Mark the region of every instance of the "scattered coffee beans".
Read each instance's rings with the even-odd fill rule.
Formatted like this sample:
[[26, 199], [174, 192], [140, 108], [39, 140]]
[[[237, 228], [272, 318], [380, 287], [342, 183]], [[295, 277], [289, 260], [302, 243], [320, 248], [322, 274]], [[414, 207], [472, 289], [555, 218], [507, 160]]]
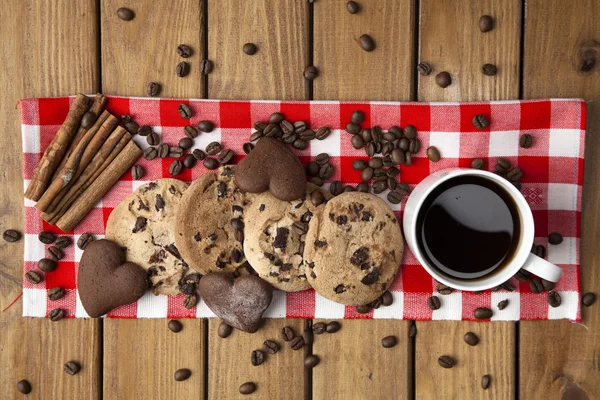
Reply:
[[221, 164], [225, 165], [230, 163], [233, 159], [234, 155], [235, 155], [233, 151], [229, 149], [223, 149], [218, 156], [218, 160]]
[[263, 350], [268, 353], [271, 354], [276, 354], [279, 349], [279, 347], [276, 342], [269, 340], [265, 340], [263, 343]]
[[190, 119], [192, 116], [192, 112], [190, 108], [187, 104], [183, 103], [181, 103], [178, 107], [178, 112], [181, 117], [185, 119]]
[[508, 306], [509, 302], [509, 300], [507, 299], [500, 301], [497, 305], [499, 309], [499, 310], [503, 310]]
[[305, 79], [311, 81], [318, 77], [319, 72], [317, 68], [314, 66], [307, 66], [303, 73]]
[[255, 392], [256, 390], [256, 384], [253, 382], [246, 382], [241, 385], [240, 384], [239, 390], [240, 394], [245, 395], [251, 394]]
[[369, 191], [369, 186], [366, 182], [362, 182], [358, 184], [356, 188], [356, 191], [366, 193], [370, 192]]
[[490, 31], [493, 29], [494, 23], [492, 17], [488, 15], [483, 15], [479, 20], [479, 27], [481, 31], [485, 33]]
[[538, 278], [532, 278], [529, 282], [530, 288], [532, 292], [538, 294], [542, 292], [544, 290], [543, 285], [540, 279]]
[[199, 161], [201, 161], [205, 159], [206, 157], [206, 153], [200, 149], [194, 149], [192, 153], [193, 156]]
[[176, 176], [180, 174], [183, 168], [183, 164], [182, 163], [180, 160], [174, 160], [171, 164], [169, 168], [169, 172], [171, 176]]
[[178, 146], [184, 150], [190, 149], [193, 145], [194, 144], [193, 140], [187, 137], [183, 137], [185, 138], [180, 139], [178, 143]]
[[369, 305], [362, 305], [360, 306], [356, 306], [356, 311], [361, 314], [366, 314], [370, 312], [371, 310], [371, 306]]
[[190, 294], [185, 297], [183, 304], [186, 309], [190, 309], [197, 305], [198, 301], [198, 297], [197, 294], [193, 293], [195, 294]]
[[312, 329], [315, 334], [321, 334], [326, 332], [326, 330], [327, 324], [326, 324], [323, 322], [319, 322], [312, 325]]
[[519, 142], [520, 147], [523, 148], [530, 148], [532, 144], [532, 136], [529, 134], [524, 134], [522, 135], [521, 136]]
[[27, 380], [22, 380], [17, 383], [17, 389], [20, 393], [24, 394], [28, 394], [31, 393], [32, 390], [31, 385]]
[[47, 258], [54, 261], [58, 261], [64, 257], [64, 254], [62, 250], [55, 246], [52, 246], [48, 248], [47, 253]]
[[325, 201], [325, 199], [323, 195], [320, 191], [313, 191], [311, 194], [311, 201], [314, 206], [317, 206], [321, 204]]
[[586, 292], [582, 297], [581, 301], [584, 306], [588, 307], [594, 304], [596, 300], [596, 294], [591, 292]]
[[257, 51], [257, 46], [253, 43], [245, 43], [243, 46], [243, 52], [248, 55], [254, 55]]
[[49, 312], [49, 319], [54, 322], [61, 320], [65, 315], [65, 311], [59, 308], [56, 308]]
[[187, 45], [183, 44], [180, 44], [176, 49], [179, 56], [183, 58], [189, 58], [192, 54], [193, 53], [191, 48]]
[[454, 359], [449, 356], [445, 355], [443, 355], [438, 358], [438, 363], [441, 367], [446, 368], [450, 368], [454, 367], [456, 363]]
[[55, 287], [47, 291], [47, 296], [50, 300], [55, 301], [63, 297], [65, 293], [65, 292], [62, 288], [58, 287]]
[[219, 142], [213, 141], [215, 142], [212, 142], [207, 145], [205, 150], [207, 154], [212, 156], [217, 154], [221, 152], [222, 148], [221, 149], [221, 145]]
[[131, 171], [133, 180], [140, 180], [144, 175], [144, 170], [141, 166], [137, 165], [136, 165], [134, 166], [133, 166]]
[[367, 34], [364, 34], [360, 36], [359, 41], [361, 46], [365, 51], [370, 52], [374, 50], [375, 48], [375, 44], [372, 38]]
[[426, 62], [422, 62], [417, 65], [417, 71], [423, 76], [427, 76], [431, 74], [432, 70], [432, 68], [430, 64]]
[[435, 296], [432, 296], [427, 299], [428, 307], [432, 310], [436, 310], [440, 308], [441, 307], [441, 303], [439, 297]]
[[188, 168], [192, 168], [195, 166], [197, 161], [195, 157], [191, 154], [187, 154], [184, 159], [183, 162], [184, 167]]
[[185, 368], [175, 371], [174, 378], [177, 381], [184, 381], [188, 379], [191, 375], [191, 371], [189, 369]]
[[541, 279], [542, 285], [545, 291], [552, 291], [555, 287], [555, 282], [553, 282], [543, 279]]
[[63, 368], [64, 372], [70, 375], [76, 375], [81, 369], [80, 365], [76, 362], [74, 361], [70, 361], [66, 363], [65, 363]]
[[305, 342], [302, 336], [295, 336], [290, 342], [291, 348], [294, 350], [298, 350], [304, 347], [305, 346]]
[[176, 333], [180, 332], [183, 328], [183, 326], [181, 322], [177, 320], [170, 320], [168, 323], [168, 329], [175, 333]]
[[339, 322], [335, 321], [332, 321], [327, 324], [326, 329], [327, 333], [334, 333], [340, 330], [341, 326]]
[[147, 85], [146, 89], [148, 97], [149, 96], [156, 96], [159, 94], [160, 90], [160, 86], [158, 83], [154, 82], [149, 82]]
[[390, 348], [394, 347], [397, 343], [397, 338], [394, 336], [386, 336], [388, 337], [384, 337], [381, 341], [383, 347], [386, 348]]
[[56, 240], [56, 236], [54, 233], [43, 231], [38, 234], [38, 237], [39, 241], [45, 244], [52, 244]]
[[435, 146], [430, 146], [427, 150], [427, 155], [430, 161], [433, 162], [438, 162], [441, 158], [439, 151]]
[[231, 334], [233, 331], [233, 327], [232, 327], [224, 322], [221, 322], [218, 328], [218, 336], [222, 338], [226, 338], [231, 335]]
[[134, 12], [130, 9], [122, 7], [117, 10], [117, 15], [121, 20], [126, 21], [131, 21], [135, 16]]
[[547, 298], [548, 302], [551, 307], [556, 308], [560, 306], [561, 304], [561, 297], [559, 293], [555, 291], [549, 291], [548, 294]]
[[454, 289], [443, 284], [442, 283], [438, 283], [436, 290], [442, 295], [448, 295], [454, 292]]
[[359, 12], [359, 5], [354, 1], [348, 1], [346, 5], [346, 7], [349, 13], [351, 14], [355, 14]]
[[483, 375], [481, 383], [482, 388], [485, 390], [487, 390], [489, 387], [491, 380], [491, 379], [490, 375]]
[[94, 241], [94, 237], [91, 234], [87, 233], [83, 233], [79, 238], [77, 242], [77, 246], [82, 250], [85, 250], [85, 248], [90, 242]]
[[26, 279], [32, 284], [39, 284], [43, 279], [41, 275], [34, 271], [28, 271], [25, 275]]
[[260, 350], [253, 350], [251, 354], [251, 364], [254, 366], [258, 366], [262, 364], [265, 360], [265, 354]]
[[135, 135], [137, 134], [139, 129], [139, 125], [134, 121], [130, 121], [126, 123], [125, 123], [124, 127], [131, 135]]
[[442, 71], [436, 75], [436, 82], [441, 88], [445, 88], [452, 84], [452, 79], [449, 73], [445, 71]]
[[186, 62], [181, 62], [177, 65], [176, 70], [176, 75], [179, 77], [184, 77], [188, 75], [189, 73], [190, 67], [188, 63]]
[[518, 169], [520, 168], [514, 167], [516, 168], [512, 168], [507, 174], [507, 179], [514, 182], [514, 181], [518, 181], [522, 176], [523, 175], [522, 170]]
[[249, 154], [253, 149], [254, 148], [254, 144], [248, 142], [243, 144], [242, 148], [245, 154]]
[[482, 114], [478, 114], [473, 117], [472, 122], [473, 126], [478, 130], [482, 130], [488, 127], [489, 126], [489, 122], [488, 118], [484, 115]]
[[563, 238], [561, 234], [557, 232], [553, 232], [548, 235], [548, 240], [549, 244], [554, 245], [558, 245], [562, 243], [563, 242]]
[[285, 326], [281, 331], [281, 336], [283, 340], [287, 342], [292, 340], [295, 336], [295, 334], [292, 328], [288, 326]]
[[479, 343], [479, 339], [477, 335], [472, 332], [467, 332], [464, 336], [464, 340], [467, 344], [471, 346], [475, 346]]
[[493, 64], [491, 64], [487, 63], [489, 64], [484, 64], [482, 67], [482, 71], [484, 75], [489, 76], [493, 76], [497, 74], [497, 67]]
[[3, 232], [3, 239], [7, 242], [14, 242], [18, 241], [21, 237], [21, 233], [13, 229], [9, 229]]
[[475, 159], [471, 162], [471, 167], [475, 169], [483, 169], [485, 166], [485, 162], [483, 159], [479, 158]]
[[203, 74], [206, 75], [213, 71], [213, 63], [209, 60], [202, 60], [201, 63], [201, 67], [200, 67]]
[[151, 132], [146, 136], [146, 140], [148, 144], [148, 145], [153, 146], [157, 145], [160, 143], [160, 139], [157, 133], [153, 132]]
[[50, 272], [54, 271], [57, 267], [57, 262], [51, 259], [47, 258], [42, 258], [38, 263], [38, 267], [41, 271], [46, 272]]
[[491, 309], [484, 307], [480, 307], [475, 309], [474, 313], [474, 317], [477, 319], [488, 319], [492, 317], [493, 313]]
[[306, 357], [304, 361], [304, 366], [307, 368], [313, 368], [319, 364], [320, 360], [318, 356], [316, 355], [310, 355]]

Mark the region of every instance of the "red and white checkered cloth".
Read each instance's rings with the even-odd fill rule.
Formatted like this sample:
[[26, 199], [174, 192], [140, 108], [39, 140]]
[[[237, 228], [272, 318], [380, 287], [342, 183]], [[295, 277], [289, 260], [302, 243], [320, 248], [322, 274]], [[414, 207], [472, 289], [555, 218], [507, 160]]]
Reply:
[[[485, 292], [480, 294], [459, 291], [440, 297], [443, 307], [432, 312], [427, 305], [427, 298], [436, 292], [436, 283], [419, 264], [407, 246], [401, 270], [390, 289], [394, 297], [394, 305], [373, 310], [367, 314], [357, 314], [355, 308], [334, 303], [309, 290], [297, 293], [276, 292], [266, 316], [281, 318], [385, 318], [427, 320], [472, 320], [474, 308], [485, 306], [494, 309], [493, 320], [528, 320], [561, 319], [580, 320], [579, 247], [584, 145], [585, 103], [579, 100], [550, 100], [462, 103], [310, 102], [186, 100], [194, 114], [191, 120], [183, 120], [176, 109], [183, 100], [110, 97], [107, 108], [115, 115], [129, 114], [139, 123], [153, 126], [164, 142], [175, 145], [183, 135], [183, 127], [204, 120], [215, 122], [216, 130], [196, 137], [194, 148], [204, 149], [209, 142], [218, 141], [235, 152], [239, 161], [243, 145], [251, 134], [254, 121], [267, 120], [271, 113], [281, 110], [290, 121], [305, 120], [314, 128], [329, 126], [333, 133], [323, 141], [313, 140], [307, 149], [297, 153], [305, 163], [321, 152], [327, 152], [336, 171], [331, 179], [354, 185], [360, 182], [360, 174], [350, 167], [355, 158], [366, 158], [363, 150], [355, 150], [344, 128], [354, 110], [360, 109], [367, 115], [362, 127], [378, 125], [385, 129], [393, 125], [415, 125], [422, 144], [420, 152], [412, 158], [412, 167], [401, 166], [399, 180], [413, 186], [434, 171], [450, 167], [469, 167], [472, 159], [482, 157], [490, 170], [499, 156], [505, 157], [523, 170], [522, 192], [532, 208], [536, 226], [535, 243], [547, 246], [547, 259], [563, 268], [563, 274], [555, 289], [561, 294], [562, 304], [557, 309], [548, 306], [546, 293], [533, 294], [527, 284], [511, 279], [516, 291]], [[24, 279], [23, 316], [44, 317], [54, 308], [61, 306], [69, 317], [88, 317], [77, 294], [76, 275], [82, 252], [75, 246], [70, 246], [56, 271], [48, 273], [40, 284], [33, 285]], [[28, 185], [38, 160], [64, 120], [72, 97], [21, 100], [24, 165], [24, 187]], [[86, 231], [103, 238], [106, 222], [112, 209], [127, 195], [147, 181], [169, 176], [168, 169], [172, 159], [147, 161], [142, 158], [138, 163], [148, 171], [143, 181], [133, 181], [129, 172], [69, 235], [75, 241]], [[154, 296], [149, 292], [137, 302], [111, 311], [107, 317], [136, 318], [173, 318], [214, 316], [202, 301], [193, 310], [182, 307], [183, 296]], [[31, 201], [25, 199], [24, 272], [37, 269], [37, 261], [44, 256], [46, 246], [38, 241], [37, 234], [43, 230], [58, 232], [56, 228], [45, 223]], [[482, 131], [476, 130], [470, 122], [476, 113], [490, 116], [490, 126]], [[200, 163], [192, 169], [186, 169], [178, 178], [191, 182], [206, 171]], [[67, 295], [58, 301], [47, 300], [46, 290], [56, 286], [65, 287]], [[442, 161], [431, 164], [424, 153], [431, 144], [441, 151]], [[548, 247], [547, 234], [554, 231], [560, 232], [564, 238], [563, 244]], [[519, 136], [524, 133], [533, 135], [533, 146], [527, 150], [519, 147]], [[391, 205], [400, 219], [406, 199], [399, 205]], [[501, 312], [497, 307], [498, 301], [509, 299], [509, 306]], [[144, 138], [135, 137], [143, 148], [147, 147]], [[386, 198], [386, 191], [379, 196]]]

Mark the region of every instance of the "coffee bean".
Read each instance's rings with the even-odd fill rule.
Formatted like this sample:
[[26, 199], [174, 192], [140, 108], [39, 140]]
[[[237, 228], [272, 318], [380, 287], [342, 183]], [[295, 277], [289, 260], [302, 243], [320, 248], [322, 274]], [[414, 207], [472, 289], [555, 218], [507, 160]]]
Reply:
[[[169, 147], [168, 155], [172, 158], [178, 158], [182, 157], [184, 151], [181, 147], [177, 146], [171, 146], [173, 147]], [[159, 148], [159, 155], [161, 151], [161, 148]]]
[[234, 155], [235, 155], [233, 151], [229, 149], [223, 149], [218, 156], [218, 161], [223, 165], [229, 164], [233, 159]]
[[298, 150], [305, 150], [308, 146], [308, 142], [302, 139], [297, 139], [292, 143], [292, 147], [293, 147]]
[[313, 184], [319, 187], [322, 187], [324, 183], [322, 179], [320, 177], [316, 176], [315, 177], [311, 177], [308, 181]]
[[331, 131], [329, 127], [322, 127], [318, 129], [315, 136], [317, 140], [323, 140], [327, 138], [330, 135]]
[[[57, 263], [55, 260], [47, 258], [42, 258], [38, 263], [38, 267], [41, 271], [46, 272], [50, 272], [54, 271], [57, 267]], [[60, 248], [56, 250], [60, 251]]]
[[64, 254], [62, 250], [55, 246], [52, 246], [48, 248], [47, 253], [49, 259], [54, 261], [58, 261], [64, 257]]
[[263, 343], [263, 350], [268, 353], [271, 354], [276, 354], [279, 349], [279, 347], [276, 342], [269, 340], [265, 340]]
[[394, 164], [398, 165], [402, 164], [406, 162], [405, 153], [400, 149], [393, 149], [391, 153], [391, 159]]
[[397, 139], [396, 135], [392, 132], [388, 131], [384, 132], [383, 133], [383, 140], [385, 141], [392, 142]]
[[435, 146], [430, 146], [427, 150], [427, 155], [430, 161], [433, 162], [438, 162], [441, 158], [439, 151]]
[[441, 307], [441, 303], [439, 297], [435, 296], [430, 296], [427, 301], [428, 305], [428, 307], [432, 310], [437, 310]]
[[321, 166], [319, 170], [319, 177], [324, 180], [329, 180], [332, 176], [334, 171], [334, 167], [330, 164], [326, 163]]
[[275, 112], [271, 114], [269, 118], [269, 122], [272, 124], [277, 124], [281, 123], [284, 119], [284, 115], [280, 112]]
[[481, 383], [481, 385], [484, 390], [488, 389], [491, 381], [490, 375], [483, 375]]
[[311, 193], [311, 201], [314, 206], [317, 206], [321, 204], [325, 201], [325, 199], [323, 195], [319, 190], [316, 190]]
[[146, 137], [147, 136], [153, 132], [152, 127], [148, 125], [143, 125], [138, 128], [137, 133], [138, 135]]
[[125, 115], [121, 115], [120, 118], [121, 122], [125, 124], [132, 121], [132, 119], [130, 115], [124, 114]]
[[318, 165], [323, 165], [329, 162], [329, 155], [326, 153], [319, 153], [321, 154], [317, 155], [315, 160]]
[[352, 113], [351, 118], [351, 122], [357, 125], [359, 125], [363, 122], [365, 118], [365, 114], [362, 111], [356, 110]]
[[387, 188], [391, 191], [395, 190], [397, 183], [395, 179], [390, 177], [388, 177], [386, 181], [387, 185]]
[[[176, 75], [179, 77], [184, 77], [188, 75], [189, 73], [190, 67], [188, 63], [186, 62], [181, 62], [177, 65], [176, 70]], [[183, 117], [186, 118], [190, 118], [188, 117]]]
[[528, 282], [530, 278], [529, 275], [530, 274], [526, 271], [521, 269], [522, 270], [517, 271], [517, 272], [514, 276], [518, 281], [523, 282]]
[[32, 284], [39, 284], [43, 279], [41, 275], [34, 271], [28, 271], [25, 275], [26, 279]]
[[485, 166], [485, 162], [483, 159], [479, 158], [475, 159], [471, 162], [471, 168], [476, 169], [483, 169]]
[[185, 368], [181, 369], [178, 369], [174, 374], [174, 379], [177, 381], [184, 381], [188, 379], [191, 375], [191, 371], [189, 369]]
[[295, 336], [295, 334], [291, 327], [289, 326], [285, 326], [281, 331], [281, 336], [283, 340], [287, 342], [292, 340]]
[[70, 361], [66, 363], [65, 363], [63, 367], [64, 372], [65, 372], [70, 375], [76, 375], [81, 369], [80, 365], [76, 362], [74, 361]]
[[416, 337], [417, 332], [417, 328], [413, 321], [413, 323], [410, 326], [409, 330], [408, 337], [411, 338], [411, 339]]
[[529, 282], [530, 288], [532, 292], [538, 294], [542, 292], [543, 290], [543, 285], [540, 279], [538, 278], [531, 278], [531, 280]]
[[189, 155], [186, 155], [183, 161], [183, 163], [184, 167], [189, 168], [193, 168], [196, 164], [197, 160], [196, 159], [192, 154], [187, 154]]
[[364, 170], [367, 166], [367, 162], [365, 160], [361, 159], [355, 159], [352, 164], [352, 168], [355, 170], [360, 171]]
[[359, 41], [361, 46], [365, 51], [370, 52], [374, 50], [375, 48], [375, 44], [372, 38], [367, 34], [364, 34], [360, 36]]
[[478, 114], [473, 117], [472, 122], [473, 126], [478, 130], [482, 130], [488, 127], [489, 125], [489, 121], [487, 117], [482, 114]]
[[245, 154], [249, 154], [252, 150], [254, 148], [254, 144], [250, 143], [251, 142], [247, 142], [243, 144], [242, 148]]
[[452, 84], [452, 79], [449, 73], [445, 71], [442, 71], [436, 75], [436, 82], [441, 88], [445, 88]]
[[83, 116], [81, 122], [81, 127], [85, 129], [88, 129], [92, 127], [96, 121], [97, 117], [95, 113], [90, 111], [87, 111]]
[[482, 71], [484, 75], [489, 76], [493, 76], [497, 74], [497, 67], [493, 64], [491, 64], [487, 63], [489, 64], [484, 64], [482, 67]]
[[558, 245], [562, 243], [563, 241], [563, 237], [560, 233], [556, 232], [553, 232], [548, 235], [548, 240], [549, 244], [554, 245]]
[[397, 338], [394, 336], [385, 336], [381, 341], [383, 347], [386, 348], [390, 348], [394, 347], [397, 343]]
[[555, 291], [551, 290], [548, 294], [547, 298], [548, 302], [551, 307], [556, 308], [560, 306], [561, 304], [561, 297], [559, 293]]
[[169, 145], [165, 143], [163, 143], [159, 145], [157, 149], [159, 159], [160, 158], [166, 158], [169, 154]]
[[493, 19], [490, 15], [485, 15], [479, 18], [479, 27], [481, 31], [485, 33], [490, 31], [493, 29], [494, 23]]
[[312, 329], [315, 334], [321, 334], [326, 332], [326, 329], [327, 325], [323, 322], [319, 322], [312, 325]]
[[351, 122], [347, 124], [345, 128], [346, 132], [347, 132], [353, 135], [357, 135], [360, 131], [360, 126], [357, 124]]
[[144, 175], [144, 170], [141, 166], [137, 165], [136, 165], [134, 166], [133, 166], [131, 171], [133, 180], [140, 180]]
[[240, 384], [239, 390], [240, 394], [245, 395], [251, 394], [255, 392], [256, 390], [256, 384], [253, 382], [246, 382], [241, 385]]
[[121, 20], [126, 21], [131, 21], [135, 16], [134, 12], [130, 9], [122, 7], [117, 10], [117, 15]]
[[148, 144], [148, 145], [153, 146], [157, 145], [160, 143], [160, 139], [157, 133], [153, 132], [151, 132], [146, 136], [146, 140]]
[[254, 55], [257, 51], [258, 50], [256, 45], [252, 43], [245, 43], [243, 46], [243, 52], [248, 55]]
[[206, 157], [206, 153], [200, 149], [194, 149], [192, 153], [193, 157], [200, 161], [204, 160]]
[[295, 133], [287, 135], [284, 135], [282, 138], [283, 141], [289, 144], [292, 143], [298, 139], [300, 139], [308, 142], [309, 141], [315, 139], [316, 135], [316, 133], [311, 129], [306, 129], [301, 133], [299, 134]]
[[532, 136], [529, 134], [524, 134], [522, 135], [521, 135], [519, 140], [519, 144], [521, 148], [530, 148], [532, 144]]
[[159, 84], [155, 82], [149, 82], [146, 87], [146, 91], [148, 96], [156, 96], [159, 94], [160, 90], [160, 84]]
[[260, 350], [253, 350], [251, 354], [251, 364], [254, 366], [258, 366], [262, 364], [265, 360], [265, 354]]
[[304, 70], [303, 75], [305, 79], [311, 81], [318, 77], [319, 72], [317, 68], [314, 66], [309, 66]]
[[38, 237], [39, 241], [45, 244], [52, 244], [56, 240], [56, 236], [55, 234], [50, 232], [43, 231], [38, 234]]
[[359, 12], [359, 5], [354, 1], [348, 1], [346, 5], [346, 7], [349, 13], [351, 14], [355, 14]]
[[319, 364], [320, 360], [318, 356], [316, 355], [309, 355], [305, 358], [304, 363], [305, 368], [313, 368]]
[[231, 335], [232, 331], [233, 333], [233, 328], [229, 325], [224, 322], [221, 322], [218, 328], [218, 336], [222, 338], [226, 338]]
[[282, 139], [284, 137], [290, 137], [297, 138], [297, 135], [295, 134], [294, 127], [292, 123], [286, 120], [283, 120], [279, 125], [281, 130], [283, 133]]
[[541, 279], [542, 285], [545, 291], [552, 291], [555, 287], [555, 282], [550, 281], [543, 279]]
[[369, 191], [369, 185], [365, 182], [360, 182], [356, 187], [356, 191], [366, 193], [370, 192]]
[[373, 176], [373, 168], [369, 167], [368, 167], [364, 169], [361, 174], [361, 179], [366, 182], [367, 181], [371, 180]]
[[536, 255], [541, 258], [545, 258], [546, 256], [546, 248], [542, 245], [538, 245], [536, 248]]
[[190, 309], [194, 307], [198, 302], [198, 298], [197, 294], [193, 293], [195, 294], [188, 294], [185, 298], [183, 304], [186, 309]]
[[363, 305], [359, 306], [356, 306], [356, 309], [357, 313], [362, 314], [366, 314], [370, 312], [371, 310], [371, 309], [370, 305]]
[[357, 190], [351, 185], [347, 185], [343, 187], [342, 192], [353, 192]]
[[365, 147], [365, 153], [370, 157], [374, 156], [374, 155], [376, 152], [376, 147], [374, 143], [372, 142], [368, 142]]
[[21, 239], [21, 233], [13, 229], [9, 229], [3, 232], [3, 239], [7, 242], [15, 242]]
[[432, 70], [432, 68], [430, 64], [426, 62], [422, 62], [417, 65], [417, 71], [423, 76], [427, 76], [431, 74]]
[[185, 138], [181, 138], [178, 143], [178, 146], [184, 150], [186, 150], [192, 147], [194, 143], [193, 140], [187, 137], [183, 137]]
[[399, 140], [397, 148], [404, 152], [408, 150], [410, 146], [410, 141], [408, 138], [404, 137]]
[[373, 126], [371, 129], [371, 131], [372, 141], [376, 142], [380, 142], [382, 139], [382, 130], [380, 126]]
[[382, 193], [383, 192], [387, 189], [387, 179], [385, 180], [376, 180], [372, 185], [373, 193], [378, 194]]
[[392, 293], [389, 291], [385, 291], [381, 297], [380, 298], [384, 306], [390, 306], [392, 305], [394, 300], [393, 297]]
[[17, 389], [20, 393], [24, 394], [28, 394], [31, 393], [32, 390], [31, 385], [27, 380], [22, 380], [17, 383]]
[[168, 329], [175, 333], [176, 333], [180, 332], [183, 328], [183, 326], [181, 322], [177, 320], [170, 320], [168, 323]]
[[368, 166], [374, 169], [378, 169], [382, 168], [383, 164], [382, 158], [378, 157], [374, 157], [368, 160]]
[[343, 185], [341, 181], [335, 180], [337, 181], [333, 181], [330, 185], [330, 193], [334, 196], [336, 196], [342, 193], [343, 187]]
[[47, 296], [50, 300], [55, 301], [61, 298], [65, 295], [65, 290], [59, 287], [55, 287], [53, 288], [48, 290], [47, 295]]
[[488, 319], [492, 317], [493, 313], [491, 309], [484, 307], [480, 307], [475, 309], [474, 313], [474, 317], [477, 319]]
[[500, 301], [497, 305], [499, 309], [499, 310], [503, 310], [508, 306], [509, 302], [509, 300], [507, 299]]
[[372, 133], [371, 129], [367, 129], [369, 128], [361, 130], [360, 134], [362, 137], [365, 143], [368, 143], [372, 141]]
[[332, 321], [327, 324], [326, 329], [327, 333], [334, 333], [340, 330], [341, 326], [339, 322], [335, 321]]
[[467, 332], [464, 336], [464, 340], [467, 344], [471, 346], [475, 346], [479, 343], [479, 339], [477, 335], [472, 332]]
[[320, 166], [316, 161], [311, 161], [307, 166], [306, 171], [309, 176], [318, 176], [319, 172]]
[[440, 283], [437, 284], [436, 290], [442, 295], [448, 295], [454, 292], [454, 289], [444, 284]]
[[507, 174], [507, 179], [509, 179], [511, 181], [517, 181], [521, 178], [523, 173], [522, 172], [519, 168], [515, 167], [516, 168], [512, 168]]
[[588, 307], [594, 304], [596, 300], [596, 294], [591, 292], [586, 292], [582, 297], [581, 301], [584, 306]]
[[77, 242], [77, 246], [82, 250], [85, 250], [85, 247], [91, 242], [95, 240], [93, 236], [92, 235], [88, 233], [83, 233], [79, 238]]
[[305, 328], [302, 336], [304, 340], [306, 346], [312, 346], [312, 345], [314, 341], [314, 336], [313, 331], [309, 328]]
[[206, 75], [212, 72], [213, 68], [214, 67], [212, 62], [210, 60], [206, 60], [206, 59], [201, 61], [200, 66], [201, 72], [205, 75]]
[[456, 363], [454, 359], [449, 356], [443, 355], [438, 358], [438, 363], [441, 367], [446, 368], [450, 368], [454, 367]]
[[304, 347], [305, 345], [305, 343], [303, 337], [299, 336], [295, 336], [290, 342], [291, 348], [294, 350], [298, 350]]
[[176, 176], [180, 174], [182, 170], [183, 166], [181, 161], [179, 160], [174, 160], [171, 164], [169, 168], [169, 172], [171, 176]]
[[[193, 115], [191, 110], [189, 106], [187, 104], [183, 103], [181, 103], [178, 107], [178, 112], [181, 117], [185, 119], [190, 119], [192, 116]], [[186, 64], [188, 63], [183, 63]]]
[[65, 311], [60, 308], [56, 308], [49, 312], [49, 319], [54, 322], [61, 320], [65, 315]]
[[395, 204], [399, 204], [401, 201], [403, 197], [403, 194], [395, 190], [391, 190], [387, 195], [387, 199], [390, 203]]
[[499, 166], [503, 169], [507, 171], [512, 167], [511, 162], [507, 159], [503, 157], [499, 157], [497, 160], [497, 166]]
[[218, 142], [215, 141], [208, 144], [205, 149], [207, 154], [212, 156], [217, 154], [221, 152], [222, 148], [221, 149], [221, 144]]

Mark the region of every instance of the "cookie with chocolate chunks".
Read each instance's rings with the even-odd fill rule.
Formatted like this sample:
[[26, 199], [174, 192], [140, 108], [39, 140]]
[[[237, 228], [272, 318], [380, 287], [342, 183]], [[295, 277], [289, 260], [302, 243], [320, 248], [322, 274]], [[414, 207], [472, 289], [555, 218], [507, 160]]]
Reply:
[[78, 269], [77, 286], [82, 305], [90, 317], [100, 317], [118, 306], [129, 304], [138, 300], [148, 289], [148, 280], [146, 272], [137, 264], [126, 261], [125, 252], [118, 243], [103, 239], [89, 243], [84, 250]]
[[304, 259], [307, 266], [307, 278], [311, 286], [322, 296], [339, 303], [350, 305], [364, 305], [370, 303], [382, 295], [393, 281], [401, 262], [404, 245], [399, 224], [394, 213], [384, 200], [378, 197], [367, 193], [347, 192], [333, 198], [315, 212], [311, 220], [305, 242]]
[[276, 139], [264, 136], [256, 145], [254, 149], [236, 166], [235, 175], [235, 182], [239, 188], [250, 193], [261, 193], [269, 190], [278, 200], [289, 201], [299, 199], [305, 193], [306, 185], [305, 169], [299, 159], [286, 144]]
[[181, 198], [188, 185], [180, 180], [168, 178], [163, 178], [141, 186], [133, 193], [125, 198], [112, 212], [108, 219], [106, 231], [106, 238], [117, 243], [126, 250], [127, 261], [134, 262], [146, 270], [151, 283], [151, 288], [154, 294], [163, 294], [174, 295], [182, 293], [182, 278], [191, 271], [181, 255], [175, 243], [175, 237], [172, 227]]
[[[331, 199], [333, 195], [308, 182], [305, 194], [299, 199], [287, 202], [279, 200], [269, 192], [265, 192], [256, 196], [251, 206], [246, 208], [244, 235], [244, 252], [249, 262], [260, 277], [270, 283], [276, 288], [289, 292], [294, 292], [311, 288], [306, 278], [307, 270], [303, 257], [304, 241], [312, 215], [316, 212], [317, 208], [323, 206], [325, 201]], [[322, 196], [314, 195], [315, 201], [311, 200], [313, 192], [320, 192]]]
[[245, 192], [238, 187], [233, 179], [234, 171], [234, 166], [223, 166], [216, 173], [208, 172], [202, 175], [190, 185], [182, 197], [178, 211], [174, 221], [173, 228], [175, 235], [175, 243], [182, 256], [192, 268], [203, 274], [213, 271], [222, 272], [234, 272], [245, 263], [246, 259], [243, 251], [245, 209], [252, 204], [254, 195]]

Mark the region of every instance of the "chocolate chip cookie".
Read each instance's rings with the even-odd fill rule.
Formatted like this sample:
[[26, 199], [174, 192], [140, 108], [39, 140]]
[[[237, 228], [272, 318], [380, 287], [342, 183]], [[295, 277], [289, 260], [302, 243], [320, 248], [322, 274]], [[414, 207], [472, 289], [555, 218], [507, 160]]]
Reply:
[[322, 201], [313, 203], [310, 196], [315, 190], [322, 193], [318, 200], [329, 200], [332, 196], [315, 185], [308, 183], [305, 194], [300, 199], [291, 201], [281, 201], [269, 192], [265, 192], [255, 197], [253, 204], [246, 209], [244, 234], [245, 238], [244, 247], [245, 254], [251, 265], [261, 278], [271, 283], [274, 287], [287, 292], [295, 292], [310, 288], [306, 275], [305, 265], [303, 257], [304, 241], [310, 220]]
[[175, 233], [175, 243], [181, 254], [191, 267], [203, 274], [213, 271], [228, 272], [235, 272], [237, 268], [243, 265], [246, 260], [243, 249], [245, 210], [252, 202], [253, 195], [247, 193], [238, 188], [233, 178], [234, 167], [226, 166], [221, 168], [216, 172], [207, 172], [194, 181], [183, 195], [173, 226]]
[[325, 206], [318, 208], [311, 220], [306, 238], [304, 256], [308, 281], [319, 294], [338, 303], [353, 305], [366, 305], [383, 294], [393, 280], [399, 268], [404, 246], [399, 224], [392, 210], [383, 200], [376, 196], [367, 193], [347, 192], [329, 200]]
[[149, 183], [139, 187], [135, 192], [125, 198], [112, 212], [108, 220], [106, 230], [106, 238], [117, 243], [126, 250], [126, 258], [128, 262], [132, 262], [139, 265], [146, 270], [151, 281], [153, 293], [175, 295], [181, 292], [180, 281], [188, 272], [189, 268], [175, 245], [175, 237], [172, 227], [176, 212], [179, 206], [180, 200], [188, 185], [176, 179], [164, 178]]

